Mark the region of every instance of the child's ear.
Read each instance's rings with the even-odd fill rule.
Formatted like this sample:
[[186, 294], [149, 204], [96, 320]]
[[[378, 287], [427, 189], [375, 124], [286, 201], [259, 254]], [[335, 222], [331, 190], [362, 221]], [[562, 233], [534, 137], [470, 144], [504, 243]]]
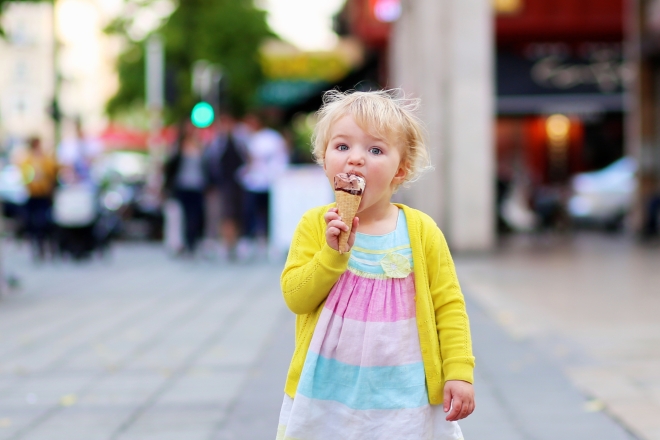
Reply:
[[393, 179], [396, 184], [402, 184], [404, 180], [408, 173], [407, 168], [407, 164], [402, 162], [396, 172]]

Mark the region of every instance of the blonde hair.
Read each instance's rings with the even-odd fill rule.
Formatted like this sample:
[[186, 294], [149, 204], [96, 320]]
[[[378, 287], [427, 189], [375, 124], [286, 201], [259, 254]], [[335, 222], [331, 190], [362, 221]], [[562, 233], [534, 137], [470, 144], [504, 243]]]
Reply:
[[401, 147], [402, 157], [401, 161], [406, 172], [404, 183], [415, 181], [423, 171], [431, 168], [430, 158], [422, 124], [415, 114], [419, 106], [419, 100], [406, 98], [400, 89], [364, 92], [356, 91], [341, 92], [337, 90], [330, 90], [324, 94], [322, 107], [317, 112], [318, 120], [312, 136], [312, 153], [317, 164], [323, 165], [326, 151], [329, 141], [333, 124], [342, 117], [350, 115], [361, 129], [373, 136]]

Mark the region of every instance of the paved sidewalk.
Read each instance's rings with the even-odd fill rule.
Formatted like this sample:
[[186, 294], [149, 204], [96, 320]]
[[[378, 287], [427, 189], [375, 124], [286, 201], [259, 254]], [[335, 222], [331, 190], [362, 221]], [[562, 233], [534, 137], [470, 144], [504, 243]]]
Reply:
[[516, 340], [510, 336], [472, 300], [472, 294], [468, 291], [466, 295], [473, 336], [473, 348], [477, 362], [475, 373], [475, 388], [477, 396], [477, 411], [461, 423], [466, 440], [579, 440], [583, 439], [614, 440], [635, 439], [632, 435], [601, 411], [594, 401], [583, 395], [574, 387], [558, 366], [544, 353], [528, 342]]
[[[158, 245], [118, 245], [111, 260], [79, 264], [63, 263], [34, 266], [23, 249], [4, 247], [6, 268], [22, 278], [23, 290], [0, 301], [0, 439], [43, 440], [75, 439], [244, 440], [274, 438], [285, 375], [293, 348], [293, 316], [285, 308], [278, 289], [281, 264], [230, 265], [209, 261], [182, 261], [169, 259]], [[477, 363], [478, 412], [462, 423], [467, 440], [574, 439], [624, 440], [633, 438], [601, 409], [598, 402], [583, 396], [569, 381], [544, 345], [510, 336], [474, 299], [481, 296], [467, 289]]]
[[283, 311], [277, 280], [280, 269], [267, 265], [224, 267], [204, 261], [174, 261], [167, 258], [159, 247], [130, 245], [117, 248], [113, 261], [33, 266], [23, 252], [5, 253], [7, 268], [21, 277], [24, 290], [0, 301], [0, 439], [84, 440], [103, 439], [209, 439], [222, 427], [232, 406], [251, 377], [252, 369]]
[[464, 288], [511, 337], [532, 346], [546, 354], [551, 362], [558, 366], [584, 394], [592, 398], [588, 408], [601, 410], [620, 421], [639, 437], [648, 440], [660, 440], [660, 263], [660, 247], [639, 246], [628, 236], [581, 233], [576, 235], [513, 237], [504, 241], [499, 249], [490, 256], [457, 256], [456, 261], [458, 274]]

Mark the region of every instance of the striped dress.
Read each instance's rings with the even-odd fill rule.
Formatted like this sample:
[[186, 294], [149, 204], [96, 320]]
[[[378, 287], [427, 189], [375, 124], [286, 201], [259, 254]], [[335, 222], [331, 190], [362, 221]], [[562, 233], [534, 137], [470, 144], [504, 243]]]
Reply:
[[396, 229], [389, 234], [376, 236], [357, 233], [347, 269], [330, 292], [320, 316], [308, 351], [295, 398], [285, 395], [280, 415], [277, 440], [379, 440], [383, 439], [440, 440], [458, 440], [463, 438], [457, 422], [446, 422], [443, 407], [429, 404], [416, 320], [412, 253], [405, 216], [400, 209]]

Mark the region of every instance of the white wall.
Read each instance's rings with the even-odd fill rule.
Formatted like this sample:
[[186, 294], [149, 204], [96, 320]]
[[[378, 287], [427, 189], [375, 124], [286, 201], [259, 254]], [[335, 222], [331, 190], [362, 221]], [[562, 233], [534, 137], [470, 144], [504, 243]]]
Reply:
[[7, 35], [6, 39], [0, 39], [0, 122], [1, 132], [3, 136], [25, 137], [37, 134], [47, 142], [52, 139], [53, 133], [52, 123], [47, 113], [47, 109], [53, 97], [54, 87], [53, 17], [51, 4], [45, 3], [9, 3], [2, 15], [2, 23]]
[[437, 221], [455, 251], [489, 250], [494, 244], [494, 148], [493, 133], [494, 117], [493, 20], [490, 0], [410, 0], [403, 2], [403, 14], [394, 26], [391, 43], [390, 87], [402, 87], [406, 93], [422, 99], [421, 116], [426, 125], [432, 158], [435, 169], [398, 196], [405, 202], [428, 213]]

